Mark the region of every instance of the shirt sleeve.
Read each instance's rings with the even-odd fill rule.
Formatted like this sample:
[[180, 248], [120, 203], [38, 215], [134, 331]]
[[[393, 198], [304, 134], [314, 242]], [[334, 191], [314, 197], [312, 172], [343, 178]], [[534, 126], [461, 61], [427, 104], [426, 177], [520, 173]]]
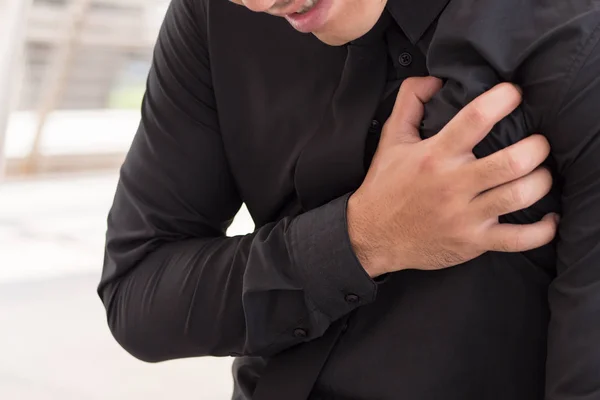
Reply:
[[109, 214], [103, 273], [98, 292], [106, 308], [109, 326], [116, 340], [135, 357], [150, 362], [179, 358], [209, 355], [217, 356], [240, 355], [269, 356], [294, 345], [320, 337], [333, 322], [358, 307], [375, 300], [376, 287], [353, 254], [346, 227], [346, 206], [348, 195], [294, 218], [285, 218], [262, 227], [248, 236], [226, 237], [226, 230], [242, 203], [228, 165], [220, 133], [211, 76], [206, 26], [206, 10], [203, 1], [173, 0], [160, 32], [143, 103], [141, 123], [122, 167], [113, 205]]
[[576, 59], [571, 79], [566, 82], [568, 91], [554, 119], [548, 121], [544, 130], [552, 145], [552, 154], [559, 164], [562, 187], [562, 215], [557, 246], [557, 276], [549, 288], [549, 302], [551, 313], [548, 339], [546, 400], [600, 400], [600, 112], [600, 24], [582, 46], [583, 50]]

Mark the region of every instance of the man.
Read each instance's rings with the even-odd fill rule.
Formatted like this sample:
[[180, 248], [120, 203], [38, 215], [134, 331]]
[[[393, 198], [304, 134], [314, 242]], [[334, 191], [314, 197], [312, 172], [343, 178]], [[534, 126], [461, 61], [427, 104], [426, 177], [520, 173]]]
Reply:
[[[550, 1], [544, 0], [235, 0], [173, 0], [159, 37], [143, 107], [142, 122], [125, 162], [109, 219], [104, 270], [99, 289], [115, 339], [134, 356], [149, 362], [208, 355], [234, 357], [235, 399], [264, 398], [355, 399], [474, 399], [547, 400], [600, 399], [600, 162], [600, 77], [600, 6], [597, 0]], [[244, 201], [257, 225], [253, 234], [228, 239], [224, 231]], [[556, 231], [555, 211], [561, 213], [559, 241], [550, 243]], [[516, 88], [506, 82], [514, 82], [523, 89], [523, 103]]]

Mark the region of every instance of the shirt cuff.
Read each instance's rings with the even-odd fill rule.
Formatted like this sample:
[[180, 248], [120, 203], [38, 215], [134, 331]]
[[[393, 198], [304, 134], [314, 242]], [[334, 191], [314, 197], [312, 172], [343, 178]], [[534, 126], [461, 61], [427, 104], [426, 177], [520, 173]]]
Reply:
[[352, 311], [359, 306], [371, 303], [375, 299], [377, 291], [377, 285], [363, 268], [355, 254], [350, 241], [347, 226], [347, 204], [350, 193], [323, 206], [296, 217], [290, 228], [292, 248], [291, 252], [302, 286], [309, 299], [313, 301], [317, 309], [334, 321]]

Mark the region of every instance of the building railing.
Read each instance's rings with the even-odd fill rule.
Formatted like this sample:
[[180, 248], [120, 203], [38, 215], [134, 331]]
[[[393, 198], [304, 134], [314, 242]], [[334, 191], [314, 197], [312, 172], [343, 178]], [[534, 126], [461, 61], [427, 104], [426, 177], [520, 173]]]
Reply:
[[[33, 0], [26, 17], [26, 26], [14, 64], [23, 80], [19, 92], [20, 101], [16, 103], [19, 110], [32, 110], [36, 113], [37, 121], [31, 150], [22, 162], [21, 173], [37, 172], [41, 164], [40, 146], [47, 117], [54, 109], [99, 109], [107, 107], [112, 91], [122, 78], [123, 71], [133, 64], [149, 65], [153, 46], [168, 0]], [[145, 79], [146, 69], [132, 68], [137, 75], [133, 80]], [[0, 99], [0, 120], [8, 105]], [[0, 59], [0, 66], [8, 62]]]

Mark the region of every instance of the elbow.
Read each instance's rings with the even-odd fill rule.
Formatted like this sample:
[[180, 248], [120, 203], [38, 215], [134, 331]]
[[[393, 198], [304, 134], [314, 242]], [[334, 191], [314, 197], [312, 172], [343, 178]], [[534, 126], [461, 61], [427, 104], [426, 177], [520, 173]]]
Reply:
[[143, 362], [150, 363], [157, 363], [169, 360], [170, 358], [165, 355], [159, 348], [148, 345], [147, 341], [141, 336], [139, 331], [118, 325], [109, 322], [110, 331], [117, 342], [125, 351], [135, 358]]
[[203, 329], [196, 330], [194, 336], [190, 333], [187, 324], [187, 313], [173, 312], [182, 307], [166, 301], [147, 301], [146, 290], [137, 290], [129, 286], [130, 280], [126, 277], [103, 287], [99, 292], [106, 309], [107, 321], [109, 329], [117, 343], [128, 353], [139, 360], [149, 363], [156, 363], [183, 358], [209, 356], [225, 356], [230, 355], [223, 347], [222, 334], [203, 325]]
[[131, 304], [127, 304], [125, 293], [121, 293], [119, 281], [106, 286], [98, 291], [105, 306], [108, 326], [112, 335], [118, 344], [128, 353], [139, 360], [148, 363], [156, 363], [166, 361], [173, 358], [168, 355], [168, 349], [160, 345], [160, 336], [158, 332], [153, 332], [151, 328], [151, 323], [148, 318], [144, 318], [141, 314], [142, 308], [137, 312], [133, 310]]
[[111, 331], [115, 339], [122, 348], [133, 357], [143, 362], [150, 363], [157, 363], [169, 360], [170, 358], [166, 357], [158, 351], [142, 344], [133, 337], [131, 336], [127, 337], [126, 333], [120, 330], [116, 330], [111, 327]]

